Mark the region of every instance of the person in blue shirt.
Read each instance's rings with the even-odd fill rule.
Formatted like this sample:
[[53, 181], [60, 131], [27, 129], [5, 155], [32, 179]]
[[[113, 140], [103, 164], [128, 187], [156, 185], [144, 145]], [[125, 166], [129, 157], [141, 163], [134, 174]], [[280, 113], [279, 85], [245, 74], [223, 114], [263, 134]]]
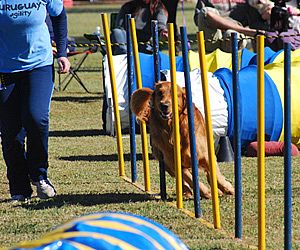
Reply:
[[[57, 61], [60, 73], [65, 73], [69, 71], [70, 63], [67, 58], [67, 19], [62, 0], [0, 0], [0, 78], [1, 82], [0, 91], [0, 116], [3, 157], [7, 167], [7, 175], [11, 199], [15, 201], [23, 201], [31, 197], [33, 192], [31, 183], [36, 186], [37, 195], [41, 200], [56, 196], [56, 190], [48, 178], [47, 174], [48, 166], [48, 144], [50, 103], [54, 87], [52, 70], [53, 56], [49, 32], [45, 22], [47, 11], [51, 18], [57, 49]], [[24, 140], [20, 140], [23, 130], [26, 135], [26, 148]]]

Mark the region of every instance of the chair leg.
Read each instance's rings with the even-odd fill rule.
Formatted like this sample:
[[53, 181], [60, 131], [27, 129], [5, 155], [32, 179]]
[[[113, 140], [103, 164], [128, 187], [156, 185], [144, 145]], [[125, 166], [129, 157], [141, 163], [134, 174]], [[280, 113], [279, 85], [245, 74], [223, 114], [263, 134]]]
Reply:
[[74, 69], [71, 67], [68, 74], [63, 80], [61, 83], [61, 87], [64, 83], [65, 81], [66, 83], [62, 89], [63, 92], [67, 87], [71, 81], [74, 77]]
[[71, 77], [64, 87], [63, 90], [64, 91], [67, 87], [73, 78], [77, 79], [76, 80], [82, 87], [87, 93], [91, 93], [85, 86], [80, 78], [76, 72], [76, 71], [71, 70], [73, 71], [69, 73], [73, 74], [72, 75]]
[[59, 81], [58, 87], [58, 91], [61, 91], [61, 83], [62, 85], [61, 80], [61, 75], [62, 74], [58, 73]]
[[78, 82], [87, 93], [91, 93], [85, 86], [84, 84], [78, 75], [77, 72], [80, 68], [83, 63], [86, 59], [89, 54], [87, 52], [79, 61], [76, 65], [76, 66], [72, 68], [71, 66], [69, 73], [69, 74], [65, 77], [61, 83], [61, 87], [63, 84], [63, 83], [67, 81], [67, 82], [63, 88], [62, 91], [64, 91], [67, 87], [73, 78]]

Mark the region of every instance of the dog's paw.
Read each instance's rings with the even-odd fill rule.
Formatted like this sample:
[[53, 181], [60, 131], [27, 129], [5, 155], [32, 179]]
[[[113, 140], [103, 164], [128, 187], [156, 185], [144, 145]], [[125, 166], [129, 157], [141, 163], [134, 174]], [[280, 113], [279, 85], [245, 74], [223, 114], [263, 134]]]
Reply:
[[206, 193], [202, 192], [201, 193], [201, 198], [207, 199], [211, 199], [211, 197], [212, 197], [210, 192], [204, 192]]
[[222, 190], [218, 189], [218, 194], [219, 196], [223, 196], [224, 194], [224, 192]]
[[229, 195], [235, 195], [235, 191], [232, 185], [231, 184], [225, 187], [224, 188], [223, 192]]
[[186, 199], [190, 199], [193, 198], [193, 194], [192, 190], [189, 185], [184, 184], [183, 187], [183, 195]]
[[188, 191], [187, 191], [183, 192], [183, 194], [184, 198], [188, 199], [192, 199], [193, 197], [193, 196], [192, 192]]

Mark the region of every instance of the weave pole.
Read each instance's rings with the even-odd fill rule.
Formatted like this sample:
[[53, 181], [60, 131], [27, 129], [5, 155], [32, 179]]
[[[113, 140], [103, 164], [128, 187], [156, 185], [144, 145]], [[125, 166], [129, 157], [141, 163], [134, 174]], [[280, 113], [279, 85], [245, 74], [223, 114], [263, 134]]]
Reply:
[[218, 196], [218, 191], [216, 173], [216, 158], [214, 148], [214, 141], [213, 136], [211, 116], [210, 109], [210, 102], [208, 90], [207, 68], [205, 55], [204, 36], [203, 31], [199, 31], [201, 32], [197, 32], [199, 58], [201, 70], [201, 76], [203, 92], [203, 96], [205, 112], [205, 120], [207, 135], [208, 153], [210, 168], [210, 182], [212, 193], [213, 214], [214, 222], [214, 226], [217, 230], [221, 228], [220, 217], [219, 201]]
[[[146, 124], [145, 122], [141, 122], [140, 124], [142, 143], [143, 160], [144, 180], [145, 191], [148, 192], [150, 191], [150, 171], [149, 167], [148, 148], [148, 144], [147, 135]], [[136, 31], [135, 21], [133, 17], [130, 20], [130, 29], [132, 44], [135, 69], [136, 80], [138, 89], [142, 88], [142, 82], [140, 68], [140, 64], [138, 50]]]
[[104, 31], [104, 35], [106, 47], [107, 56], [109, 68], [111, 86], [112, 92], [113, 102], [115, 121], [116, 136], [117, 140], [118, 153], [119, 171], [119, 175], [121, 176], [125, 176], [124, 162], [123, 145], [122, 141], [121, 124], [119, 109], [118, 103], [118, 99], [116, 87], [116, 80], [113, 61], [112, 54], [110, 35], [108, 24], [107, 15], [106, 13], [101, 13], [101, 17]]
[[[152, 20], [151, 23], [152, 38], [154, 67], [154, 78], [156, 83], [160, 81], [160, 72], [159, 45], [158, 24], [158, 20]], [[162, 153], [160, 153], [159, 164], [160, 184], [160, 195], [162, 200], [166, 200], [167, 199], [166, 186], [166, 179], [165, 166]]]
[[291, 144], [291, 45], [285, 43], [284, 46], [284, 150], [284, 211], [284, 250], [292, 250], [292, 173]]
[[[126, 17], [126, 32], [127, 54], [127, 73], [128, 95], [128, 103], [130, 104], [132, 93], [132, 87], [134, 83], [133, 80], [133, 63], [132, 56], [133, 58], [130, 31], [130, 26], [129, 21], [131, 17], [131, 14], [127, 14]], [[130, 143], [130, 148], [131, 170], [131, 180], [134, 184], [137, 180], [137, 176], [136, 159], [136, 140], [135, 121], [135, 117], [131, 110], [131, 108], [129, 108], [129, 115]]]
[[193, 185], [194, 197], [194, 203], [195, 217], [198, 218], [201, 216], [200, 199], [200, 192], [198, 178], [198, 162], [196, 148], [196, 143], [194, 123], [194, 108], [192, 100], [192, 95], [190, 75], [190, 70], [188, 58], [188, 49], [187, 36], [186, 27], [180, 27], [180, 31], [182, 44], [182, 52], [184, 71], [187, 102], [188, 119], [189, 129], [190, 148], [192, 168]]
[[174, 29], [174, 23], [168, 23], [168, 38], [170, 67], [171, 71], [172, 99], [172, 107], [173, 119], [172, 119], [174, 139], [174, 157], [176, 180], [176, 194], [177, 208], [183, 208], [182, 185], [182, 175], [181, 162], [180, 139], [179, 117], [178, 106], [177, 86], [176, 77], [176, 73], [175, 52]]
[[242, 237], [242, 180], [241, 157], [241, 143], [240, 120], [240, 97], [239, 99], [240, 90], [238, 76], [238, 46], [237, 33], [231, 33], [232, 57], [232, 70], [233, 92], [233, 96], [234, 118], [234, 162], [235, 184], [235, 237], [241, 239]]
[[264, 100], [264, 55], [264, 36], [259, 35], [257, 38], [257, 45], [258, 65], [257, 69], [258, 81], [257, 85], [258, 101], [258, 108], [257, 112], [258, 118], [258, 159], [257, 157], [258, 163], [258, 249], [262, 250], [266, 249], [265, 228], [265, 124], [264, 117], [265, 119]]

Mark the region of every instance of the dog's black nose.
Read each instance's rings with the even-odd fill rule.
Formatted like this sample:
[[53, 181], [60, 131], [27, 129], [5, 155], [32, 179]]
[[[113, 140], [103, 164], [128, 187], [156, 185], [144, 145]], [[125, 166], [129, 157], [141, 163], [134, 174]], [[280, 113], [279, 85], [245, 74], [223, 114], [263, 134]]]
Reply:
[[167, 112], [169, 107], [169, 103], [160, 103], [160, 108], [162, 112]]

